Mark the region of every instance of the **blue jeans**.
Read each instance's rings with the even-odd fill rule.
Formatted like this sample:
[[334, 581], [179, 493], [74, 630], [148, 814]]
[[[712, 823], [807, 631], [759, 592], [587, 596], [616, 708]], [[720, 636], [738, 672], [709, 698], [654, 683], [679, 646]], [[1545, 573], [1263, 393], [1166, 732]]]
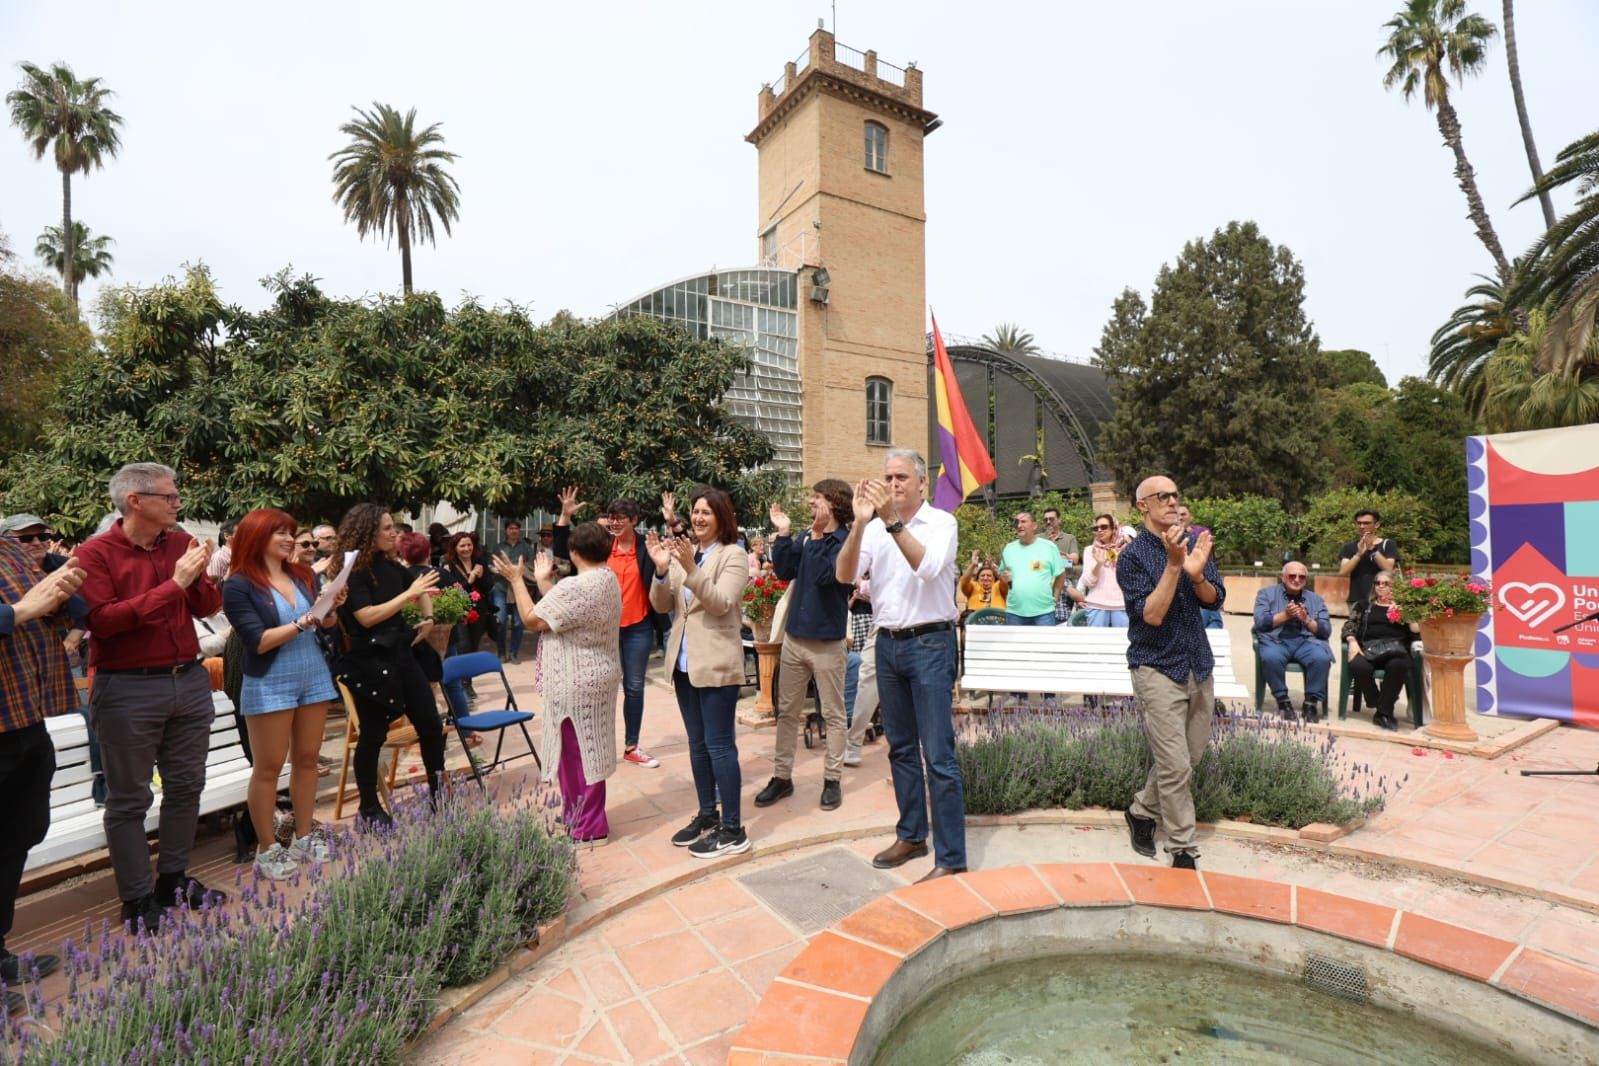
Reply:
[[1328, 642], [1304, 635], [1275, 640], [1261, 639], [1259, 647], [1259, 655], [1266, 684], [1276, 698], [1283, 699], [1288, 697], [1286, 673], [1289, 662], [1297, 662], [1304, 670], [1304, 690], [1307, 698], [1314, 698], [1325, 704], [1327, 700], [1329, 674], [1333, 658]]
[[846, 723], [851, 723], [853, 719], [853, 713], [859, 681], [859, 676], [861, 665], [861, 652], [852, 650], [846, 653], [846, 667], [843, 688]]
[[1006, 612], [1004, 620], [1004, 624], [1008, 626], [1054, 626], [1058, 624], [1058, 620], [1053, 609], [1046, 613], [1033, 616], [1024, 616]]
[[1225, 629], [1223, 616], [1221, 611], [1214, 609], [1201, 607], [1201, 615], [1205, 629]]
[[1093, 627], [1127, 628], [1129, 623], [1126, 610], [1109, 610], [1090, 607], [1086, 607], [1087, 625]]
[[900, 640], [880, 631], [875, 650], [881, 717], [889, 747], [889, 759], [899, 815], [896, 832], [898, 839], [915, 842], [927, 839], [929, 831], [928, 793], [930, 789], [935, 862], [939, 866], [957, 869], [967, 867], [962, 777], [954, 746], [952, 699], [956, 665], [956, 635], [952, 629]]
[[691, 769], [701, 813], [716, 811], [719, 795], [721, 800], [721, 823], [724, 828], [737, 829], [741, 823], [741, 775], [735, 736], [735, 714], [739, 691], [738, 685], [699, 688], [691, 684], [686, 673], [673, 669], [673, 681], [688, 740]]
[[497, 610], [500, 624], [499, 633], [499, 654], [502, 660], [519, 657], [524, 635], [524, 626], [513, 594], [510, 589], [496, 586], [492, 594], [492, 602]]
[[650, 615], [643, 619], [630, 625], [621, 627], [619, 631], [619, 652], [622, 675], [623, 699], [624, 744], [627, 749], [638, 746], [643, 711], [645, 678], [649, 658], [655, 646], [656, 631]]

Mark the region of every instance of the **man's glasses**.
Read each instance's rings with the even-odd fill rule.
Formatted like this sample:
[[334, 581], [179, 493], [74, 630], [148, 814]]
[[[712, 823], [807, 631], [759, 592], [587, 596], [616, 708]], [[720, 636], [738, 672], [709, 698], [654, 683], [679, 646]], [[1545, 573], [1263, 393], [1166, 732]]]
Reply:
[[1302, 581], [1307, 580], [1308, 575], [1300, 574], [1288, 574], [1283, 576], [1285, 580], [1294, 581]]
[[55, 538], [55, 533], [45, 532], [47, 533], [29, 534], [13, 534], [14, 541], [25, 544], [40, 542], [47, 543]]
[[180, 507], [182, 499], [180, 494], [172, 493], [138, 492], [131, 494], [143, 497], [148, 497], [161, 498], [165, 500], [173, 507]]
[[1182, 498], [1181, 491], [1159, 491], [1147, 495], [1139, 499], [1146, 501], [1152, 499], [1164, 503], [1171, 503], [1180, 502]]

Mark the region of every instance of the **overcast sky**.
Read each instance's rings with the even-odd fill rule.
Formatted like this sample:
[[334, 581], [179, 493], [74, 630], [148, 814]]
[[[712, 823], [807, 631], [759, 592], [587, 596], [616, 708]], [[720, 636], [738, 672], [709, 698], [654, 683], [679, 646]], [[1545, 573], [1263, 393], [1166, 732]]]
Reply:
[[[74, 217], [117, 240], [114, 283], [151, 284], [197, 260], [212, 267], [227, 299], [255, 308], [266, 300], [258, 279], [291, 264], [340, 296], [399, 290], [398, 251], [357, 237], [331, 199], [330, 162], [353, 105], [382, 101], [442, 125], [463, 197], [455, 235], [414, 253], [418, 287], [527, 304], [540, 321], [562, 308], [592, 316], [672, 278], [756, 260], [756, 150], [742, 140], [755, 123], [757, 90], [801, 52], [828, 3], [755, 0], [556, 3], [52, 3], [0, 0], [0, 56], [7, 90], [21, 80], [16, 63], [63, 61], [111, 86], [124, 121], [122, 155], [74, 186]], [[1491, 262], [1473, 234], [1431, 113], [1381, 89], [1383, 25], [1402, 0], [970, 3], [840, 0], [838, 41], [925, 70], [925, 105], [945, 122], [926, 142], [928, 297], [945, 331], [977, 336], [1008, 320], [1031, 330], [1046, 350], [1086, 360], [1122, 287], [1148, 288], [1160, 264], [1231, 219], [1252, 219], [1305, 264], [1308, 308], [1324, 346], [1367, 348], [1392, 379], [1423, 371], [1429, 336]], [[1599, 8], [1592, 0], [1524, 0], [1516, 12], [1520, 61], [1533, 124], [1545, 165], [1565, 145], [1599, 126], [1593, 91]], [[1530, 185], [1499, 41], [1486, 73], [1455, 94], [1467, 150], [1508, 254], [1520, 253], [1542, 228], [1537, 203], [1509, 206]], [[0, 133], [0, 227], [29, 259], [37, 234], [60, 218], [60, 177], [9, 127]], [[1501, 5], [1475, 0], [1470, 5], [1497, 23]]]

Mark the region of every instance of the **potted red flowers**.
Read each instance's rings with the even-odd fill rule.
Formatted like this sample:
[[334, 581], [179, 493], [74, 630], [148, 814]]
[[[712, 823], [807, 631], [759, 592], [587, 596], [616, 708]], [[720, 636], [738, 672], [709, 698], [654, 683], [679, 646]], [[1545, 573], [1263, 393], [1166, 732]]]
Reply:
[[746, 588], [743, 599], [743, 614], [749, 620], [757, 643], [769, 643], [774, 612], [790, 583], [768, 575], [755, 577]]
[[1423, 654], [1431, 677], [1433, 721], [1424, 728], [1429, 735], [1447, 740], [1474, 742], [1479, 738], [1465, 721], [1464, 668], [1475, 656], [1474, 639], [1482, 618], [1491, 608], [1491, 588], [1486, 582], [1456, 574], [1436, 575], [1408, 571], [1395, 584], [1395, 604], [1389, 611], [1390, 621], [1420, 624]]

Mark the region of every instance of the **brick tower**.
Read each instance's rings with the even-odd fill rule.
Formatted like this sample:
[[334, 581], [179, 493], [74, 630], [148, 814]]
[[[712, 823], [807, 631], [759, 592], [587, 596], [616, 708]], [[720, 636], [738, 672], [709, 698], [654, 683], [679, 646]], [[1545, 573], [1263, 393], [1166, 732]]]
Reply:
[[935, 115], [922, 108], [922, 70], [897, 67], [836, 43], [832, 34], [818, 28], [801, 58], [786, 65], [781, 84], [761, 88], [758, 124], [745, 138], [759, 150], [759, 255], [764, 264], [798, 271], [799, 365], [803, 395], [803, 470], [806, 484], [828, 475], [852, 480], [882, 473], [883, 450], [892, 445], [925, 450], [928, 439], [923, 138], [940, 124]]

